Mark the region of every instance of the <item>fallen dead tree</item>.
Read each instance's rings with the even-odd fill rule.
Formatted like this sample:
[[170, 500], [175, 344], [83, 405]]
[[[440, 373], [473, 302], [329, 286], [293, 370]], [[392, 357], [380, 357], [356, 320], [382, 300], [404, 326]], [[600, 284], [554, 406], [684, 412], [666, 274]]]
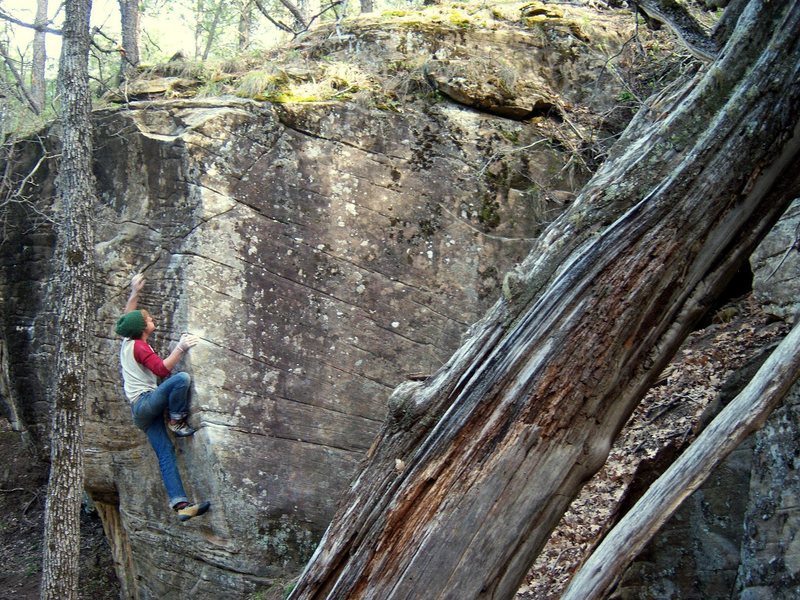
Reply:
[[650, 101], [630, 126], [623, 141], [567, 212], [544, 233], [525, 263], [505, 279], [505, 294], [471, 332], [460, 350], [430, 380], [401, 385], [390, 398], [390, 415], [291, 598], [512, 598], [532, 561], [583, 482], [601, 466], [618, 431], [699, 318], [799, 189], [800, 47], [800, 4], [748, 2], [720, 55], [689, 83]]

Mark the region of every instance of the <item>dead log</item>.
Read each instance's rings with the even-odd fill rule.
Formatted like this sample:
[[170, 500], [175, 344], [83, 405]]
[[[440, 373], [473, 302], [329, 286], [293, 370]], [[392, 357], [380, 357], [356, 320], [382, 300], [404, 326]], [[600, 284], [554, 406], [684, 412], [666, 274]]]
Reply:
[[389, 417], [290, 598], [511, 598], [554, 526], [584, 482], [603, 464], [615, 435], [701, 315], [799, 189], [800, 68], [800, 4], [752, 1], [744, 10], [719, 57], [688, 84], [650, 102], [635, 119], [618, 149], [581, 193], [572, 208], [549, 227], [523, 265], [505, 279], [505, 295], [472, 330], [460, 350], [429, 381], [404, 383], [389, 399]]
[[800, 375], [800, 324], [797, 324], [771, 355], [743, 391], [723, 409], [695, 441], [648, 490], [605, 538], [575, 576], [561, 600], [599, 600], [612, 590], [628, 566], [660, 528], [672, 515], [686, 498], [702, 485], [709, 475], [748, 435], [762, 426], [771, 412], [780, 402]]

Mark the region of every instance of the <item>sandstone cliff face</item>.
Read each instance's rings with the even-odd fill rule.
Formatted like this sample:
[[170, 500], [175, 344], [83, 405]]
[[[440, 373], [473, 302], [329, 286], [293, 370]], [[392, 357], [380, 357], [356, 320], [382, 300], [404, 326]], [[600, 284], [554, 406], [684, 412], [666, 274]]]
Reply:
[[[460, 335], [497, 298], [503, 273], [526, 255], [532, 238], [590, 174], [577, 149], [600, 119], [563, 123], [567, 107], [589, 115], [611, 106], [620, 85], [602, 74], [608, 57], [617, 52], [625, 37], [615, 31], [593, 40], [557, 16], [517, 14], [520, 24], [464, 27], [462, 23], [355, 28], [343, 39], [321, 36], [302, 41], [294, 51], [306, 57], [319, 53], [369, 63], [388, 55], [393, 61], [431, 59], [431, 86], [461, 90], [457, 103], [445, 98], [408, 100], [401, 112], [362, 102], [273, 103], [239, 98], [136, 101], [94, 112], [98, 205], [96, 213], [99, 305], [94, 336], [86, 341], [91, 367], [86, 423], [87, 490], [103, 518], [126, 595], [141, 598], [236, 598], [299, 570], [332, 516], [338, 494], [348, 482], [383, 419], [389, 392], [409, 374], [430, 374], [458, 347]], [[168, 511], [155, 459], [143, 434], [131, 426], [128, 406], [121, 394], [114, 323], [125, 303], [130, 276], [143, 271], [148, 283], [139, 305], [153, 312], [158, 328], [152, 344], [163, 355], [185, 330], [202, 338], [179, 368], [193, 375], [192, 423], [200, 429], [193, 438], [176, 441], [184, 482], [192, 497], [212, 500], [210, 514], [181, 526]], [[47, 445], [47, 389], [54, 336], [52, 226], [19, 230], [2, 247], [3, 400], [15, 426]], [[515, 78], [504, 83], [502, 106], [528, 107], [521, 114], [485, 101], [497, 94], [472, 72], [457, 78], [444, 72], [473, 59], [488, 63], [500, 56], [515, 68]], [[54, 173], [37, 175], [40, 207], [48, 211]], [[532, 60], [567, 48], [568, 59]]]
[[758, 275], [754, 282], [754, 291], [759, 301], [764, 307], [765, 311], [774, 316], [790, 323], [795, 323], [800, 313], [800, 240], [800, 199], [795, 199], [781, 219], [752, 255], [751, 261]]

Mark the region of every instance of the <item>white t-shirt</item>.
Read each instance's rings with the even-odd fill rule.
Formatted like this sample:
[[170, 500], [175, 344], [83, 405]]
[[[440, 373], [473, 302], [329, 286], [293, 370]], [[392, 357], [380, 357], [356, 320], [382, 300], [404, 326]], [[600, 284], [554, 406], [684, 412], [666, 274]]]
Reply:
[[[135, 360], [134, 354], [134, 350], [137, 340], [146, 345], [145, 341], [125, 338], [122, 343], [120, 353], [120, 360], [125, 394], [129, 402], [134, 403], [142, 393], [154, 390], [158, 384], [157, 375]], [[152, 352], [148, 345], [148, 349]]]

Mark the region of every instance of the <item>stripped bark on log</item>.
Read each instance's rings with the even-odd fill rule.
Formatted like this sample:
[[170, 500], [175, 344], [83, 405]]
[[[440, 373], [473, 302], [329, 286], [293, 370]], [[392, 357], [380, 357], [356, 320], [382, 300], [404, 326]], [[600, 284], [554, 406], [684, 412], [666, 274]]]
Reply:
[[571, 208], [544, 233], [526, 261], [504, 281], [505, 295], [474, 328], [460, 350], [429, 381], [401, 385], [390, 398], [390, 415], [291, 598], [512, 598], [530, 565], [582, 483], [601, 466], [618, 431], [699, 318], [797, 192], [800, 49], [796, 33], [800, 28], [800, 4], [752, 2], [746, 7], [719, 58], [689, 84], [649, 103], [629, 128], [625, 141], [586, 187]]

